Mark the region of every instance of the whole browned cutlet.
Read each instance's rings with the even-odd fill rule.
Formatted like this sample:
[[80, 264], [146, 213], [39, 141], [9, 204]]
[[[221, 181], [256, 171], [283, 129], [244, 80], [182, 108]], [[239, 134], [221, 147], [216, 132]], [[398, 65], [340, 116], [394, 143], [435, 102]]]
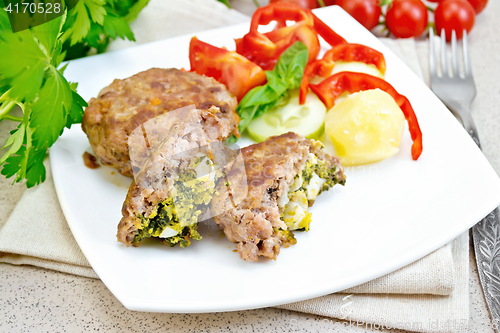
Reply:
[[193, 104], [200, 109], [208, 109], [212, 106], [216, 106], [219, 110], [217, 117], [229, 127], [230, 131], [219, 138], [223, 141], [233, 133], [239, 138], [238, 126], [239, 118], [236, 112], [237, 100], [227, 89], [224, 85], [209, 77], [202, 76], [193, 72], [187, 72], [173, 68], [168, 69], [152, 68], [125, 79], [116, 79], [108, 86], [101, 90], [97, 98], [91, 99], [82, 119], [82, 129], [87, 135], [93, 151], [102, 163], [116, 168], [125, 176], [132, 177], [132, 170], [130, 162], [128, 139], [131, 132], [140, 125], [153, 118], [170, 111]]
[[[279, 136], [271, 137], [260, 143], [252, 145], [242, 149], [245, 172], [229, 165], [225, 171], [227, 175], [236, 175], [231, 183], [220, 179], [216, 187], [215, 194], [211, 204], [213, 211], [219, 213], [214, 218], [215, 222], [223, 229], [228, 239], [237, 244], [238, 253], [242, 259], [249, 261], [256, 261], [260, 255], [275, 260], [282, 246], [286, 247], [297, 243], [290, 229], [293, 224], [285, 223], [284, 214], [287, 210], [287, 204], [293, 200], [293, 195], [309, 191], [304, 189], [306, 182], [321, 176], [321, 187], [316, 195], [328, 189], [336, 183], [345, 184], [345, 177], [342, 167], [338, 158], [326, 154], [321, 143], [317, 141], [307, 139], [297, 134], [290, 132]], [[305, 198], [304, 220], [308, 218], [307, 207], [313, 205], [315, 195]], [[304, 226], [307, 231], [309, 222]], [[301, 184], [296, 184], [299, 179]]]

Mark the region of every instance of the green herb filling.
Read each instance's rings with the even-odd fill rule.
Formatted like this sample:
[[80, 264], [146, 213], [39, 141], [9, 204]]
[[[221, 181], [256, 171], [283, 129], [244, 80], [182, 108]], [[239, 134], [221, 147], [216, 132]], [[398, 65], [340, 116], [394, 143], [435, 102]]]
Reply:
[[191, 164], [190, 168], [181, 173], [179, 177], [175, 182], [171, 197], [158, 204], [156, 210], [148, 217], [141, 215], [137, 217], [141, 219], [141, 224], [135, 237], [133, 242], [138, 243], [145, 238], [151, 237], [162, 238], [165, 243], [171, 246], [178, 244], [182, 247], [186, 247], [190, 245], [190, 239], [199, 240], [202, 238], [197, 229], [197, 224], [204, 214], [213, 195], [216, 181], [219, 175], [214, 169], [213, 162], [207, 158], [202, 157], [197, 159]]

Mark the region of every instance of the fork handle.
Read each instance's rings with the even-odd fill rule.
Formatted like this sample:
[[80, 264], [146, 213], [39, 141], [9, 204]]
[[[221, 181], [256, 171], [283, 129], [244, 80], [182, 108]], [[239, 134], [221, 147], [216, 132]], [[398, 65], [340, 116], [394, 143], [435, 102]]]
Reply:
[[500, 249], [500, 244], [498, 238], [500, 231], [499, 208], [494, 210], [472, 228], [475, 255], [480, 279], [487, 304], [493, 319], [493, 325], [495, 332], [499, 332], [498, 328], [500, 317], [500, 300], [498, 297], [498, 291], [500, 287], [500, 281], [498, 277], [500, 276], [500, 268], [498, 264], [498, 252]]
[[474, 122], [471, 116], [470, 111], [470, 104], [468, 107], [463, 104], [455, 103], [446, 103], [446, 105], [454, 115], [457, 118], [462, 122], [463, 126], [467, 132], [478, 146], [481, 150], [481, 146], [477, 130]]

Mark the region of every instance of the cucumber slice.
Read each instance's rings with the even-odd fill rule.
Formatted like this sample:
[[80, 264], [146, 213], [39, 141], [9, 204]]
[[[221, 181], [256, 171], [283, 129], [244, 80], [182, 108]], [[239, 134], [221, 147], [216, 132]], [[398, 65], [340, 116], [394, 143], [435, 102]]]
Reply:
[[380, 72], [376, 66], [372, 64], [368, 64], [361, 62], [350, 62], [336, 61], [331, 75], [341, 72], [349, 71], [350, 72], [356, 72], [363, 73], [384, 79], [384, 75]]
[[290, 99], [287, 104], [278, 107], [254, 119], [247, 128], [249, 134], [252, 139], [258, 142], [264, 141], [271, 136], [280, 135], [291, 131], [310, 139], [319, 139], [324, 131], [324, 121], [326, 113], [326, 107], [314, 93], [309, 92], [307, 96], [305, 105], [299, 105], [299, 89], [290, 91]]

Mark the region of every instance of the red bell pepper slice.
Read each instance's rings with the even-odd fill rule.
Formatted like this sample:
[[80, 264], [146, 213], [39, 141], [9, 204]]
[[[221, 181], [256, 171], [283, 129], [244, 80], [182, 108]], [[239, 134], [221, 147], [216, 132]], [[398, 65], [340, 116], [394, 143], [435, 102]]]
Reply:
[[265, 84], [267, 79], [264, 70], [236, 52], [216, 47], [207, 43], [201, 41], [193, 36], [190, 43], [189, 55], [191, 70], [201, 75], [212, 77], [226, 86], [230, 92], [237, 97], [238, 101], [242, 99], [245, 94], [254, 87]]
[[365, 90], [376, 89], [380, 89], [391, 95], [401, 109], [409, 125], [409, 129], [413, 143], [411, 151], [413, 160], [417, 160], [421, 154], [423, 149], [422, 142], [422, 135], [417, 118], [409, 101], [405, 96], [399, 94], [389, 83], [384, 80], [364, 73], [345, 72], [335, 74], [316, 85], [310, 84], [309, 87], [322, 101], [329, 110], [334, 106], [336, 98], [345, 92], [353, 93]]
[[314, 21], [314, 25], [315, 29], [324, 40], [332, 47], [341, 44], [347, 43], [347, 41], [339, 35], [332, 29], [322, 21], [315, 15], [313, 13]]
[[[258, 8], [253, 15], [249, 32], [242, 39], [236, 39], [236, 51], [260, 66], [265, 69], [272, 69], [281, 53], [294, 43], [299, 40], [304, 43], [309, 50], [309, 62], [314, 61], [319, 53], [320, 46], [319, 44], [318, 33], [331, 44], [335, 45], [345, 41], [330, 28], [315, 16], [310, 10], [304, 9], [297, 5], [292, 3], [274, 3], [267, 6]], [[258, 31], [259, 25], [266, 25], [273, 21], [277, 21], [277, 26], [273, 31], [263, 34]], [[286, 26], [286, 21], [295, 21], [295, 24], [291, 26]]]
[[333, 47], [333, 48], [326, 52], [323, 58], [307, 65], [300, 87], [300, 94], [299, 98], [300, 104], [304, 104], [306, 97], [310, 80], [316, 75], [323, 77], [327, 77], [330, 76], [334, 66], [335, 61], [356, 61], [375, 65], [383, 75], [385, 73], [386, 67], [385, 59], [382, 53], [367, 46], [359, 44], [344, 43]]

